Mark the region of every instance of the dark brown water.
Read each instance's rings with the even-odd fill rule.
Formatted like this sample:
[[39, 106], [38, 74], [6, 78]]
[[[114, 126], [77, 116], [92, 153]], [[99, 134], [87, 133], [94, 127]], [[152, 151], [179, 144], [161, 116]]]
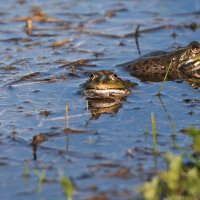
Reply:
[[[76, 187], [74, 199], [85, 199], [103, 193], [102, 199], [127, 199], [131, 197], [140, 198], [135, 189], [144, 182], [156, 174], [158, 170], [166, 168], [166, 164], [162, 157], [166, 152], [182, 153], [175, 147], [180, 146], [186, 151], [190, 151], [191, 140], [180, 132], [181, 129], [192, 126], [200, 127], [200, 96], [199, 89], [194, 89], [185, 82], [167, 82], [160, 98], [156, 95], [161, 83], [143, 83], [115, 65], [134, 59], [139, 56], [134, 34], [139, 23], [141, 33], [138, 38], [139, 48], [142, 55], [157, 50], [165, 50], [169, 51], [179, 46], [184, 46], [194, 40], [200, 41], [200, 0], [159, 1], [155, 0], [149, 2], [143, 1], [119, 1], [115, 0], [98, 2], [94, 1], [66, 1], [62, 0], [38, 1], [32, 1], [8, 0], [6, 4], [2, 1], [0, 5], [0, 127], [0, 189], [1, 199], [49, 199], [66, 199], [58, 180], [58, 171], [63, 170], [64, 174], [72, 180]], [[138, 86], [129, 97], [116, 108], [109, 110], [99, 110], [98, 116], [90, 115], [95, 111], [88, 108], [86, 99], [79, 92], [80, 86], [88, 77], [87, 72], [102, 69], [114, 70], [120, 77], [137, 82]], [[151, 113], [155, 114], [157, 125], [157, 154], [154, 154], [154, 149], [151, 127]], [[48, 180], [43, 186], [41, 191], [37, 192], [38, 179], [33, 170], [41, 171], [45, 169]], [[69, 123], [70, 133], [66, 135], [66, 102], [69, 108]], [[23, 179], [24, 166], [29, 166], [29, 179]], [[33, 28], [26, 30], [27, 17], [31, 17]], [[32, 145], [33, 137], [42, 134], [41, 141], [33, 140], [37, 147]]]

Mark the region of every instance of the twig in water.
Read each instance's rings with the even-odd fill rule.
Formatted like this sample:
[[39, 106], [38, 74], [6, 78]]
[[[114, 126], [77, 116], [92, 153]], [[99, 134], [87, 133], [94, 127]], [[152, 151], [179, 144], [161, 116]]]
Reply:
[[66, 130], [69, 129], [69, 107], [67, 102], [66, 105]]
[[65, 107], [66, 111], [66, 130], [65, 128], [66, 136], [66, 150], [70, 149], [69, 148], [69, 135], [70, 131], [69, 126], [69, 107], [67, 102], [66, 105], [66, 109]]
[[138, 37], [139, 39], [139, 31], [140, 25], [138, 24], [136, 28], [134, 36], [135, 36], [135, 42], [137, 47], [138, 53], [141, 57], [141, 52], [140, 51]]
[[29, 17], [26, 21], [26, 29], [25, 27], [27, 35], [31, 35], [30, 36], [32, 35], [32, 30], [33, 28], [32, 23], [32, 19], [30, 18]]

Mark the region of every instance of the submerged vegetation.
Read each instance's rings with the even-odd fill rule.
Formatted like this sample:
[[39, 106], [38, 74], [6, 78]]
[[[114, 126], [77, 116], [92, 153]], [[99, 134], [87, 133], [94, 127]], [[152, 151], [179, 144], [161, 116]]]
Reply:
[[[142, 194], [146, 200], [157, 200], [162, 199], [173, 200], [182, 199], [180, 200], [193, 199], [199, 199], [200, 193], [200, 160], [198, 159], [200, 155], [200, 130], [194, 128], [190, 128], [186, 130], [187, 134], [192, 137], [193, 141], [192, 147], [194, 152], [190, 155], [172, 155], [172, 153], [168, 152], [165, 157], [167, 161], [168, 166], [166, 171], [162, 171], [155, 177], [149, 182], [144, 183], [144, 185], [139, 189]], [[187, 162], [183, 161], [187, 160]]]
[[59, 180], [60, 184], [61, 184], [65, 195], [66, 195], [67, 199], [68, 200], [73, 200], [73, 195], [75, 188], [71, 181], [70, 180], [70, 179], [64, 176], [61, 176]]
[[[44, 169], [40, 170], [42, 171], [37, 170], [33, 170], [34, 174], [38, 177], [38, 183], [36, 188], [36, 192], [38, 192], [38, 193], [42, 191], [43, 187], [44, 184], [47, 183], [55, 182], [60, 184], [63, 190], [65, 197], [66, 195], [67, 200], [73, 200], [73, 195], [75, 190], [75, 186], [74, 185], [69, 178], [64, 175], [63, 172], [64, 171], [58, 171], [58, 178], [52, 179], [48, 178], [46, 174], [46, 170]], [[24, 167], [23, 176], [26, 181], [29, 178], [30, 172], [27, 164], [25, 163]]]

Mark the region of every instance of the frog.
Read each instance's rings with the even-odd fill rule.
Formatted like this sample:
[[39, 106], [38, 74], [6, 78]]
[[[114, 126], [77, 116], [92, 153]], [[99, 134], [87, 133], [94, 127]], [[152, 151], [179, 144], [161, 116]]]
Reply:
[[93, 72], [90, 77], [85, 83], [81, 84], [82, 90], [85, 96], [90, 99], [96, 99], [109, 98], [116, 99], [125, 97], [131, 94], [131, 89], [137, 85], [137, 84], [130, 81], [121, 79], [117, 74], [111, 71], [107, 70], [98, 70], [100, 71]]
[[188, 46], [184, 47], [180, 47], [175, 50], [170, 52], [160, 51], [153, 52], [149, 54], [143, 56], [135, 60], [118, 65], [123, 67], [130, 72], [131, 75], [134, 76], [142, 81], [155, 82], [159, 82], [163, 80], [169, 67], [169, 72], [167, 75], [167, 80], [190, 80], [194, 79], [199, 80], [200, 78], [200, 43], [196, 41], [192, 41]]

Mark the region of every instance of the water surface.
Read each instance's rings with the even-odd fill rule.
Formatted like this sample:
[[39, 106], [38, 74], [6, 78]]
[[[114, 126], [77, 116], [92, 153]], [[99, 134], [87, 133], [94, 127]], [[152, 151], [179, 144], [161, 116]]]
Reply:
[[[57, 180], [59, 170], [63, 170], [64, 174], [72, 180], [76, 187], [74, 199], [85, 199], [103, 193], [103, 198], [114, 199], [127, 199], [131, 197], [140, 198], [135, 189], [145, 181], [150, 179], [161, 169], [166, 169], [166, 164], [162, 156], [167, 152], [182, 153], [175, 147], [180, 146], [186, 151], [190, 151], [191, 140], [179, 130], [192, 126], [200, 127], [199, 89], [194, 89], [186, 83], [173, 81], [167, 82], [160, 98], [156, 95], [161, 83], [143, 83], [131, 76], [124, 70], [115, 65], [135, 59], [139, 56], [134, 36], [136, 28], [140, 24], [139, 47], [142, 55], [155, 50], [163, 50], [170, 51], [180, 46], [184, 46], [194, 40], [199, 41], [200, 0], [173, 1], [169, 0], [163, 1], [153, 0], [147, 4], [146, 1], [103, 1], [98, 3], [94, 1], [67, 1], [59, 0], [27, 2], [23, 1], [8, 0], [6, 4], [1, 1], [0, 6], [0, 102], [0, 143], [1, 147], [0, 166], [1, 173], [0, 190], [2, 199], [66, 199]], [[120, 77], [139, 83], [133, 92], [119, 108], [94, 118], [84, 96], [79, 93], [80, 86], [88, 77], [87, 72], [103, 69], [114, 70]], [[154, 155], [150, 116], [153, 112], [156, 118], [158, 135], [157, 140], [157, 154]], [[44, 184], [41, 191], [37, 192], [38, 179], [33, 170], [41, 171], [43, 168], [46, 172], [47, 178], [52, 180]], [[27, 17], [37, 16], [40, 7], [40, 19], [33, 18], [33, 28], [31, 36], [26, 34], [26, 23]], [[37, 145], [37, 151], [33, 147], [31, 139], [41, 133], [46, 137], [45, 141]], [[66, 103], [69, 108], [69, 128], [75, 130], [66, 135]], [[29, 177], [25, 181], [23, 177], [24, 165], [29, 167]], [[58, 46], [57, 42], [67, 40], [63, 45]], [[44, 21], [41, 17], [41, 11], [45, 13]]]

